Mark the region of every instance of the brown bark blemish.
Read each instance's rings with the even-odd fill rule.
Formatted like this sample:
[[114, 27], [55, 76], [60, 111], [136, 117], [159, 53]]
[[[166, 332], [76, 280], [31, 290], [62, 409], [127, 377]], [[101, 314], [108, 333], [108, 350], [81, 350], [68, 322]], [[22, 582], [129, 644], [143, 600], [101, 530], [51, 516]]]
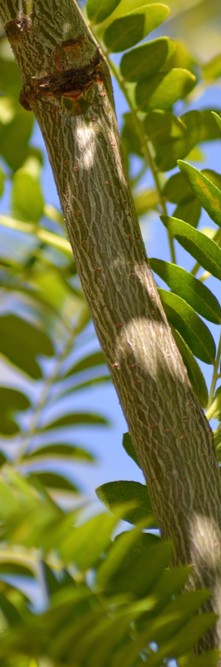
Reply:
[[87, 65], [80, 68], [71, 68], [64, 70], [55, 70], [52, 74], [48, 74], [42, 77], [31, 77], [30, 81], [23, 87], [20, 96], [20, 103], [27, 109], [31, 108], [31, 100], [54, 97], [58, 99], [65, 97], [76, 100], [80, 97], [91, 87], [94, 82], [99, 82], [104, 80], [104, 76], [102, 70], [102, 61], [99, 49], [92, 59]]
[[23, 34], [24, 33], [30, 31], [32, 27], [32, 21], [31, 16], [27, 16], [23, 15], [16, 19], [9, 21], [5, 26], [5, 31], [8, 38], [10, 40], [12, 44], [22, 38]]

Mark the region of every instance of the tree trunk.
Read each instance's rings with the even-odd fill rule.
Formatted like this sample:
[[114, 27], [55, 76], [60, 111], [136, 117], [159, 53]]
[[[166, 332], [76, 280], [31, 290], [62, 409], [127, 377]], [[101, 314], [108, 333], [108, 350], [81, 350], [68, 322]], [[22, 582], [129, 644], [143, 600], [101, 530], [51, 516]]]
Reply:
[[[219, 471], [211, 431], [190, 385], [184, 365], [167, 322], [147, 260], [136, 214], [123, 167], [109, 73], [107, 65], [74, 0], [34, 0], [30, 14], [22, 14], [20, 0], [1, 0], [0, 15], [19, 66], [23, 83], [21, 103], [33, 111], [42, 131], [55, 179], [76, 264], [100, 342], [108, 364], [148, 486], [154, 509], [164, 536], [173, 540], [176, 564], [193, 563], [193, 584], [212, 588], [212, 608], [219, 612], [221, 605], [221, 491]], [[221, 625], [217, 623], [216, 633], [207, 633], [207, 646], [221, 645]]]

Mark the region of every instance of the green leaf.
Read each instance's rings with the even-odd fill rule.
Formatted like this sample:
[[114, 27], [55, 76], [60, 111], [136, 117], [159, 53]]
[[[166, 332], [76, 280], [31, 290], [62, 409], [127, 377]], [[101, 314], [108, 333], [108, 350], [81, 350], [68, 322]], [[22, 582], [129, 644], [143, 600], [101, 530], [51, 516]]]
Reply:
[[3, 57], [3, 48], [2, 53], [0, 59], [0, 88], [5, 91], [8, 95], [12, 96], [17, 99], [19, 94], [20, 86], [19, 71], [14, 59], [6, 57], [7, 58]]
[[153, 545], [149, 543], [148, 535], [140, 535], [137, 529], [120, 534], [117, 538], [111, 550], [110, 558], [102, 563], [98, 571], [97, 580], [99, 585], [103, 588], [117, 594], [128, 591], [137, 596], [146, 596], [154, 587], [166, 566], [168, 566], [171, 555], [172, 547], [169, 543], [159, 541], [158, 544]]
[[[135, 658], [139, 654], [143, 647], [148, 645], [153, 642], [159, 644], [158, 637], [160, 638], [160, 645], [157, 652], [151, 651], [148, 656], [148, 664], [151, 667], [161, 667], [164, 662], [168, 662], [168, 658], [178, 657], [188, 650], [192, 649], [200, 637], [214, 622], [215, 618], [215, 614], [202, 614], [193, 616], [192, 610], [204, 597], [197, 593], [203, 593], [203, 591], [197, 591], [195, 601], [193, 591], [185, 595], [185, 604], [183, 609], [183, 596], [173, 602], [174, 610], [173, 612], [170, 604], [168, 614], [164, 611], [162, 615], [152, 619], [149, 614], [139, 634], [134, 639], [132, 645], [124, 644], [118, 654], [115, 663], [115, 667], [119, 667], [123, 664], [126, 667], [132, 667], [135, 663]], [[193, 625], [193, 632], [187, 635], [187, 629], [192, 628], [191, 622]], [[205, 621], [201, 624], [202, 618]], [[179, 612], [179, 602], [181, 603]], [[186, 639], [185, 648], [183, 647]], [[167, 640], [168, 635], [171, 637]]]
[[28, 145], [33, 128], [34, 117], [32, 113], [27, 113], [19, 104], [16, 108], [14, 115], [10, 122], [5, 125], [1, 134], [1, 154], [12, 170], [18, 169], [23, 163], [32, 150]]
[[109, 51], [116, 52], [124, 51], [140, 41], [163, 22], [169, 14], [169, 9], [166, 5], [159, 3], [154, 4], [147, 4], [146, 6], [140, 7], [129, 13], [116, 19], [109, 25], [104, 34], [104, 41]]
[[213, 112], [211, 112], [218, 125], [218, 126], [221, 131], [221, 116], [215, 112], [211, 111]]
[[75, 484], [62, 475], [56, 473], [43, 471], [39, 471], [37, 472], [28, 474], [28, 479], [32, 482], [39, 481], [44, 487], [61, 491], [68, 492], [78, 492], [78, 489]]
[[213, 294], [204, 284], [183, 268], [169, 262], [152, 258], [150, 261], [151, 267], [167, 284], [174, 293], [181, 297], [200, 314], [208, 320], [217, 324], [221, 323], [221, 307], [219, 302]]
[[40, 378], [42, 374], [38, 363], [36, 357], [40, 355], [52, 356], [54, 352], [51, 341], [47, 335], [42, 331], [29, 322], [14, 315], [2, 315], [0, 318], [0, 343], [1, 353], [13, 364], [35, 379]]
[[[155, 636], [159, 644], [161, 644], [164, 652], [165, 652], [165, 642], [167, 646], [168, 640], [173, 640], [175, 635], [179, 633], [179, 629], [185, 627], [186, 621], [189, 621], [194, 613], [209, 599], [209, 590], [191, 590], [187, 592], [183, 592], [182, 596], [176, 599], [172, 599], [164, 610], [164, 616], [165, 624], [163, 623], [161, 629], [157, 620], [155, 625], [156, 629]], [[161, 654], [165, 656], [165, 653]]]
[[130, 509], [124, 508], [121, 518], [136, 525], [139, 521], [147, 519], [147, 524], [149, 527], [151, 519], [151, 524], [156, 526], [156, 522], [153, 518], [153, 512], [150, 499], [148, 493], [147, 487], [138, 482], [128, 481], [121, 481], [109, 482], [100, 486], [96, 489], [96, 493], [100, 501], [104, 503], [107, 508], [111, 510], [128, 502], [130, 505], [134, 504], [134, 508]]
[[178, 160], [178, 165], [184, 175], [187, 179], [193, 190], [199, 199], [203, 207], [207, 212], [211, 218], [217, 225], [221, 226], [221, 190], [201, 172], [194, 167], [185, 162], [181, 160]]
[[129, 154], [133, 153], [138, 155], [142, 158], [142, 149], [141, 140], [134, 123], [133, 117], [131, 113], [123, 114], [124, 123], [122, 133], [122, 142], [124, 150]]
[[51, 596], [59, 590], [63, 583], [62, 579], [58, 579], [52, 569], [42, 560], [41, 563], [41, 577], [44, 582], [48, 597], [51, 598]]
[[[203, 636], [206, 631], [214, 625], [217, 618], [215, 614], [209, 613], [205, 613], [192, 617], [180, 631], [175, 634], [169, 641], [165, 642], [162, 648], [162, 655], [168, 655], [176, 658], [190, 650], [196, 645], [199, 639]], [[149, 662], [150, 667], [156, 667], [154, 666], [160, 663], [151, 658]]]
[[209, 408], [210, 418], [215, 418], [220, 421], [221, 419], [221, 386], [219, 386], [216, 390], [212, 403]]
[[211, 181], [221, 190], [221, 174], [220, 174], [212, 169], [203, 169], [201, 173], [202, 173]]
[[8, 460], [7, 458], [3, 452], [4, 451], [0, 451], [0, 467], [2, 467]]
[[133, 193], [133, 197], [138, 217], [140, 217], [144, 215], [151, 210], [155, 210], [158, 206], [159, 200], [158, 194], [154, 188], [150, 189], [145, 188], [143, 189], [137, 190]]
[[148, 114], [144, 121], [144, 126], [147, 133], [155, 148], [157, 166], [162, 171], [167, 171], [177, 166], [177, 160], [188, 155], [195, 145], [207, 140], [215, 139], [219, 136], [219, 130], [211, 112], [207, 110], [196, 110], [190, 111], [184, 114], [179, 118], [167, 112], [157, 110]]
[[129, 433], [124, 433], [122, 443], [124, 448], [126, 452], [138, 466], [139, 467], [141, 467], [137, 457], [136, 453], [131, 437]]
[[126, 15], [124, 14], [129, 14], [136, 10], [137, 8], [141, 9], [143, 6], [146, 10], [147, 2], [147, 0], [121, 0], [120, 4], [118, 6], [114, 12], [114, 18], [121, 18], [119, 17]]
[[[3, 127], [9, 125], [10, 123], [14, 118], [16, 114], [17, 108], [16, 102], [14, 98], [10, 96], [4, 95], [5, 96], [0, 98], [0, 132], [2, 135], [2, 131]], [[5, 86], [4, 85], [4, 90], [6, 90]]]
[[215, 401], [216, 399], [219, 406], [219, 417], [221, 420], [221, 386], [217, 387], [215, 394]]
[[218, 455], [219, 461], [221, 458], [221, 426], [219, 426], [214, 432], [214, 441], [215, 445]]
[[187, 112], [180, 117], [184, 123], [186, 127], [187, 133], [192, 134], [192, 141], [195, 135], [195, 144], [209, 140], [213, 140], [219, 138], [219, 131], [211, 111], [207, 109], [200, 110], [194, 110]]
[[181, 118], [177, 117], [170, 112], [161, 110], [156, 110], [149, 113], [144, 119], [144, 127], [147, 134], [150, 140], [157, 146], [162, 144], [163, 145], [170, 141], [173, 142], [178, 138], [182, 138], [185, 131], [185, 125]]
[[167, 216], [162, 216], [161, 219], [170, 232], [179, 242], [200, 264], [216, 278], [221, 279], [221, 249], [213, 240], [187, 223], [179, 219]]
[[175, 45], [175, 49], [168, 63], [167, 68], [175, 67], [184, 68], [194, 72], [196, 68], [197, 63], [192, 54], [183, 40], [177, 40], [176, 38]]
[[[110, 383], [111, 379], [110, 375], [101, 375], [75, 384], [68, 387], [64, 386], [64, 384], [60, 385], [58, 389], [51, 399], [51, 403], [55, 404], [55, 402], [60, 400], [61, 397], [64, 398], [75, 392], [78, 392], [86, 388], [94, 386], [99, 384]], [[73, 377], [71, 376], [70, 380]]]
[[163, 188], [162, 192], [167, 201], [169, 201], [173, 203], [180, 204], [191, 199], [192, 200], [194, 196], [191, 188], [184, 176], [181, 172], [177, 172], [170, 177], [166, 182]]
[[105, 20], [115, 9], [119, 4], [121, 0], [87, 0], [86, 9], [89, 20], [94, 24], [98, 24]]
[[23, 411], [30, 407], [30, 402], [27, 396], [22, 392], [12, 388], [8, 387], [2, 387], [1, 385], [0, 390], [1, 419], [0, 426], [0, 432], [5, 435], [13, 435], [19, 431], [19, 427], [13, 417], [14, 412]]
[[220, 656], [220, 651], [218, 650], [215, 650], [211, 651], [207, 651], [205, 652], [201, 655], [192, 657], [191, 655], [185, 656], [182, 658], [180, 658], [179, 663], [180, 667], [218, 667], [218, 660]]
[[208, 82], [212, 82], [221, 77], [221, 54], [217, 54], [206, 63], [203, 64], [202, 68], [202, 72], [204, 79]]
[[109, 423], [107, 419], [98, 414], [92, 413], [86, 413], [81, 412], [68, 414], [62, 416], [54, 421], [48, 422], [43, 428], [44, 431], [52, 429], [62, 428], [67, 426], [92, 425], [106, 425]]
[[195, 110], [189, 111], [182, 115], [181, 118], [185, 125], [188, 132], [192, 134], [192, 140], [195, 134], [195, 144], [208, 140], [217, 139], [219, 135], [219, 131], [215, 122], [211, 111], [207, 109], [202, 109], [200, 110]]
[[[22, 560], [22, 555], [19, 551], [15, 556], [15, 552], [12, 547], [11, 554], [7, 548], [4, 561], [4, 551], [1, 552], [0, 565], [0, 573], [9, 575], [32, 578], [34, 583], [33, 573], [35, 569], [34, 562], [28, 563], [23, 556], [24, 562], [23, 564], [19, 561]], [[15, 561], [17, 555], [18, 562]]]
[[[71, 666], [73, 654], [73, 645], [74, 651], [75, 665], [87, 665], [87, 667], [97, 667], [100, 663], [100, 651], [98, 657], [97, 646], [101, 647], [101, 654], [102, 656], [103, 643], [109, 646], [110, 652], [114, 643], [114, 639], [116, 623], [116, 618], [107, 618], [106, 609], [102, 609], [101, 605], [97, 605], [91, 594], [91, 608], [83, 601], [83, 605], [78, 605], [80, 614], [78, 613], [78, 609], [74, 610], [74, 617], [72, 612], [73, 606], [68, 611], [65, 627], [65, 634], [62, 625], [62, 617], [58, 629], [57, 635], [53, 642], [53, 656], [56, 657], [56, 664], [58, 664], [57, 659], [64, 655], [69, 657], [67, 664]], [[96, 663], [93, 659], [94, 652], [96, 652], [97, 658]], [[116, 632], [118, 638], [119, 623]]]
[[0, 604], [1, 612], [7, 622], [8, 626], [14, 628], [20, 621], [20, 615], [15, 605], [9, 600], [0, 592]]
[[201, 213], [201, 205], [198, 199], [193, 196], [193, 198], [183, 202], [176, 207], [173, 213], [174, 217], [180, 218], [188, 223], [194, 227], [196, 227], [199, 221]]
[[139, 108], [145, 111], [157, 108], [168, 110], [177, 100], [184, 98], [192, 89], [195, 84], [195, 76], [187, 70], [179, 68], [175, 68], [167, 72], [163, 72], [139, 81], [136, 87], [136, 101]]
[[74, 562], [82, 571], [93, 565], [101, 556], [104, 551], [110, 544], [110, 540], [112, 532], [119, 522], [119, 517], [117, 513], [114, 515], [103, 513], [92, 518], [82, 525], [67, 532], [60, 546], [61, 557], [67, 562]]
[[177, 330], [172, 327], [173, 336], [175, 340], [184, 362], [185, 366], [186, 366], [189, 379], [192, 385], [193, 390], [199, 399], [200, 405], [204, 408], [208, 405], [208, 392], [204, 376], [196, 360], [191, 351]]
[[28, 173], [25, 169], [20, 169], [15, 173], [12, 186], [12, 211], [14, 216], [26, 221], [38, 222], [44, 211], [44, 200], [39, 179], [35, 178], [32, 174]]
[[162, 289], [158, 289], [168, 320], [180, 333], [194, 354], [203, 361], [209, 364], [213, 364], [214, 362], [216, 350], [214, 340], [208, 328], [195, 312], [192, 307], [187, 304], [182, 298], [177, 295]]
[[104, 355], [102, 351], [98, 351], [86, 356], [85, 356], [77, 362], [70, 368], [66, 374], [66, 378], [67, 377], [71, 375], [79, 373], [89, 369], [98, 367], [99, 366], [106, 365]]
[[111, 618], [111, 614], [108, 619], [107, 616], [103, 617], [101, 621], [95, 624], [88, 630], [87, 635], [84, 641], [84, 648], [86, 644], [88, 650], [87, 667], [103, 667], [108, 664], [110, 655], [114, 654], [114, 650], [119, 644], [121, 639], [124, 640], [128, 631], [129, 623], [128, 615], [120, 613]]
[[10, 485], [9, 487], [8, 480], [3, 480], [1, 475], [0, 480], [0, 496], [1, 500], [0, 509], [0, 518], [5, 522], [9, 521], [12, 515], [16, 515], [18, 510], [18, 506], [17, 499], [13, 493]]
[[181, 144], [185, 146], [184, 155], [189, 151], [186, 148], [186, 140], [184, 140], [186, 129], [182, 120], [171, 113], [167, 111], [160, 110], [156, 110], [149, 113], [144, 120], [144, 128], [149, 140], [153, 143], [156, 155], [156, 163], [160, 171], [166, 171], [176, 166], [178, 157], [184, 154], [180, 150]]
[[95, 458], [92, 454], [85, 449], [74, 445], [62, 444], [53, 444], [46, 446], [45, 445], [27, 453], [23, 459], [23, 463], [26, 462], [36, 462], [41, 461], [46, 463], [53, 461], [61, 461], [65, 462], [80, 461], [94, 462]]
[[160, 579], [156, 585], [155, 584], [154, 594], [158, 599], [157, 605], [160, 608], [164, 607], [167, 600], [171, 600], [171, 597], [178, 593], [184, 589], [184, 585], [190, 577], [191, 572], [189, 566], [182, 566], [175, 568], [169, 568], [165, 570], [162, 574]]
[[[61, 312], [68, 297], [68, 287], [67, 282], [65, 282], [61, 271], [59, 266], [59, 270], [50, 267], [48, 259], [47, 260], [47, 271], [44, 264], [44, 270], [40, 271], [36, 271], [35, 282], [37, 289], [41, 291], [47, 301], [58, 313]], [[53, 262], [53, 252], [51, 248], [51, 238], [47, 239], [46, 235], [46, 245], [45, 250], [46, 256], [50, 254]], [[53, 236], [58, 239], [58, 237], [54, 234]], [[44, 258], [44, 249], [42, 254]], [[54, 240], [52, 238], [52, 243]], [[44, 248], [44, 242], [43, 245]], [[59, 263], [60, 266], [60, 260]]]
[[144, 44], [124, 54], [121, 60], [120, 65], [121, 73], [125, 80], [130, 81], [138, 81], [143, 78], [151, 75], [160, 70], [162, 66], [172, 54], [176, 47], [175, 42], [166, 37], [162, 37]]

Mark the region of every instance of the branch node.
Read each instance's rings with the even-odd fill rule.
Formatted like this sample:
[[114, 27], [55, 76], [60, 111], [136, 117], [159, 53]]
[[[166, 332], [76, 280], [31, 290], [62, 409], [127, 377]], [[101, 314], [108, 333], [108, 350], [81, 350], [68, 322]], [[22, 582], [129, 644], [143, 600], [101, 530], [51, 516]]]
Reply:
[[5, 27], [5, 31], [8, 38], [11, 43], [17, 42], [19, 40], [23, 37], [23, 34], [31, 30], [32, 26], [32, 21], [31, 16], [29, 16], [23, 15], [6, 23]]
[[[36, 99], [55, 98], [59, 100], [63, 97], [64, 98], [71, 101], [76, 105], [79, 99], [83, 98], [89, 88], [95, 83], [99, 83], [104, 81], [103, 64], [101, 53], [98, 48], [95, 54], [88, 64], [79, 68], [57, 69], [51, 74], [49, 73], [41, 77], [32, 76], [29, 82], [24, 85], [20, 95], [20, 102], [26, 109], [30, 109], [32, 105], [31, 102]], [[82, 112], [82, 108], [78, 111], [77, 105], [75, 113]], [[75, 39], [74, 39], [74, 45], [76, 49]], [[65, 41], [65, 49], [67, 43]]]

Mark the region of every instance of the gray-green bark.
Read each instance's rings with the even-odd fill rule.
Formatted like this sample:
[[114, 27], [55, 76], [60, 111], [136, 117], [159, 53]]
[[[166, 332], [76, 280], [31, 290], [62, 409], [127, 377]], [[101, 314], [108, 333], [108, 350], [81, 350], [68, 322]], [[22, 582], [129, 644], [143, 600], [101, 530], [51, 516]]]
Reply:
[[[163, 534], [174, 541], [176, 563], [193, 563], [195, 582], [212, 589], [214, 610], [219, 611], [221, 604], [221, 489], [219, 471], [212, 438], [207, 422], [192, 391], [185, 368], [167, 322], [145, 254], [145, 250], [123, 167], [109, 76], [107, 66], [76, 5], [72, 0], [34, 0], [29, 16], [20, 7], [29, 4], [18, 0], [1, 0], [0, 15], [20, 68], [23, 90], [21, 97], [22, 104], [33, 110], [42, 131], [56, 182], [77, 267], [99, 339], [109, 367], [149, 489], [153, 505]], [[221, 645], [221, 627], [217, 624], [218, 639], [208, 638], [208, 643]]]

